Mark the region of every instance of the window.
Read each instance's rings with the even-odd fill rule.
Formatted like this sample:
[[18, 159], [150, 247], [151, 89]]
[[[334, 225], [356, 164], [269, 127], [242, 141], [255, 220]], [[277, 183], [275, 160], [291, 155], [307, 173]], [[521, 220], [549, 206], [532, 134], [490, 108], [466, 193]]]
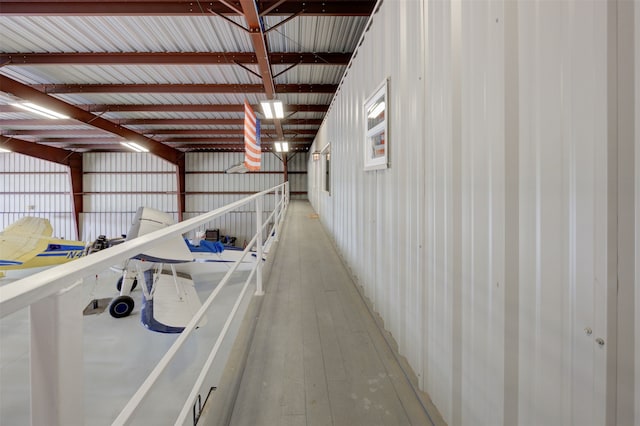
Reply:
[[389, 144], [387, 119], [388, 115], [388, 80], [386, 79], [365, 102], [364, 107], [364, 112], [366, 119], [366, 123], [364, 147], [364, 170], [370, 170], [383, 169], [388, 167], [388, 154]]

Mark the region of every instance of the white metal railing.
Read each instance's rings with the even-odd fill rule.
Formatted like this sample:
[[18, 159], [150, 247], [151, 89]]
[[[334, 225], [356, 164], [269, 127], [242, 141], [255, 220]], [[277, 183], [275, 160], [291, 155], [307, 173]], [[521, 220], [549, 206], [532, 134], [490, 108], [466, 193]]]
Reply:
[[[233, 264], [197, 313], [114, 421], [118, 425], [129, 424], [132, 416], [176, 354], [198, 325], [244, 257], [255, 247], [257, 259], [193, 387], [184, 404], [175, 424], [187, 424], [188, 416], [197, 398], [206, 376], [237, 312], [251, 280], [256, 275], [256, 295], [262, 295], [262, 237], [266, 227], [273, 221], [273, 226], [267, 234], [274, 239], [278, 238], [282, 221], [289, 202], [289, 187], [287, 182], [273, 188], [250, 196], [212, 211], [110, 248], [30, 276], [24, 279], [0, 287], [0, 319], [29, 305], [31, 328], [31, 424], [66, 425], [84, 425], [82, 385], [82, 375], [77, 374], [78, 363], [82, 363], [82, 305], [77, 303], [82, 278], [105, 270], [150, 248], [157, 243], [185, 233], [197, 227], [249, 203], [255, 203], [257, 230], [246, 247], [241, 258]], [[263, 201], [266, 196], [274, 196], [276, 200], [274, 209], [267, 220], [263, 222]]]

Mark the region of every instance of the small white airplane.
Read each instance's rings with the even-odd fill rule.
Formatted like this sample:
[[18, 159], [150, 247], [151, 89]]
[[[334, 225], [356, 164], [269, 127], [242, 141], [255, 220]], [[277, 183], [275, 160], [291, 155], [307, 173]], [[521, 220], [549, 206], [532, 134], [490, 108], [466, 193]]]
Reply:
[[[176, 236], [130, 259], [112, 269], [122, 274], [115, 285], [120, 294], [110, 302], [109, 311], [114, 318], [122, 318], [130, 315], [136, 305], [130, 293], [142, 282], [143, 304], [141, 311], [141, 322], [150, 330], [167, 333], [178, 333], [182, 331], [201, 306], [192, 278], [186, 271], [194, 269], [189, 265], [208, 264], [208, 269], [220, 267], [220, 271], [226, 271], [231, 265], [242, 257], [243, 249], [225, 247], [222, 243], [203, 240], [194, 245], [180, 236]], [[147, 207], [139, 207], [126, 237], [127, 241], [174, 224], [173, 218], [166, 213]], [[256, 262], [255, 252], [243, 258], [237, 270], [250, 270]], [[264, 243], [263, 258], [267, 254], [272, 238]], [[96, 250], [105, 248], [110, 244], [94, 243]]]
[[[181, 235], [177, 236], [127, 260], [124, 264], [113, 268], [123, 273], [116, 286], [121, 294], [112, 300], [109, 307], [110, 314], [116, 318], [126, 317], [132, 313], [135, 303], [130, 294], [137, 283], [145, 283], [141, 286], [143, 293], [143, 306], [141, 310], [141, 322], [150, 330], [166, 333], [180, 333], [201, 306], [193, 281], [188, 275], [178, 274], [174, 264], [179, 263], [193, 262], [194, 258]], [[140, 207], [137, 211], [129, 231], [126, 237], [127, 241], [174, 224], [173, 218], [165, 213], [148, 207]], [[169, 270], [165, 269], [165, 265], [169, 265]]]
[[81, 257], [85, 254], [85, 242], [66, 240], [52, 237], [53, 229], [48, 219], [36, 217], [23, 217], [0, 232], [0, 278], [6, 276], [8, 271], [29, 270], [30, 269], [36, 270], [68, 262]]

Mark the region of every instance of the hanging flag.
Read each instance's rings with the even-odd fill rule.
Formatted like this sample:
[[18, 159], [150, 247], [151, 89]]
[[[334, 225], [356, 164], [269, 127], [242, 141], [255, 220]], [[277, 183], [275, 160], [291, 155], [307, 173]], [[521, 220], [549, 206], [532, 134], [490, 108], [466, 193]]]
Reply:
[[252, 108], [245, 99], [244, 139], [245, 145], [245, 166], [248, 170], [253, 171], [260, 170], [261, 164], [260, 130], [260, 122], [257, 118]]

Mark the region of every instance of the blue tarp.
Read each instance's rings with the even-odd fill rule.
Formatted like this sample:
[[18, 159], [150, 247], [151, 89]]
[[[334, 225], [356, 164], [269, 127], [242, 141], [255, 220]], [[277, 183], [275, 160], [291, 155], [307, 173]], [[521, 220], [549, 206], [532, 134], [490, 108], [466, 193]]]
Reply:
[[198, 246], [193, 245], [189, 241], [185, 239], [188, 247], [191, 252], [203, 252], [216, 253], [220, 253], [224, 251], [224, 246], [221, 242], [217, 241], [214, 242], [205, 240], [201, 240]]

